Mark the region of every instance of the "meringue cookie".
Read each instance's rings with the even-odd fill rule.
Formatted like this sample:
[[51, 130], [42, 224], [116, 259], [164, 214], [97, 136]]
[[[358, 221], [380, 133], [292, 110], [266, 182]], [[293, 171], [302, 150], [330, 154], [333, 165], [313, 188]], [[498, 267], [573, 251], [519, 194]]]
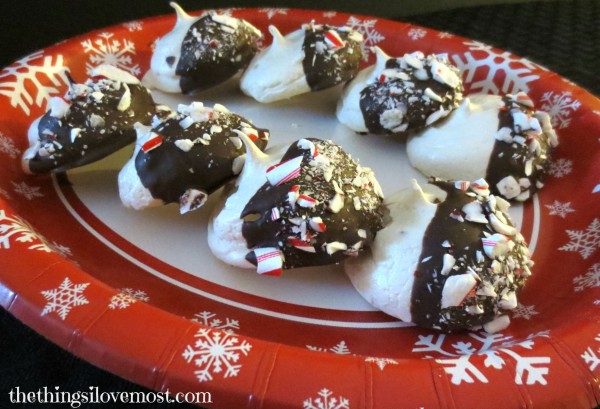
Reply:
[[27, 173], [61, 172], [99, 160], [135, 141], [134, 122], [148, 123], [154, 112], [155, 105], [149, 91], [141, 85], [138, 79], [126, 72], [113, 66], [101, 65], [93, 70], [93, 77], [84, 83], [71, 83], [65, 97], [54, 97], [50, 99], [47, 113], [33, 122], [28, 130], [29, 147], [22, 156], [22, 168]]
[[338, 28], [326, 25], [308, 24], [284, 37], [273, 25], [268, 28], [273, 37], [272, 44], [260, 52], [252, 61], [242, 77], [240, 86], [244, 93], [263, 103], [268, 103], [288, 98], [305, 93], [325, 89], [347, 81], [356, 75], [362, 55], [360, 45], [363, 39], [359, 33], [347, 27]]
[[509, 312], [517, 306], [517, 294], [531, 274], [530, 268], [533, 264], [523, 237], [512, 224], [508, 215], [508, 202], [491, 195], [484, 179], [472, 183], [432, 181], [440, 188], [425, 194], [415, 181], [413, 188], [399, 192], [386, 202], [392, 221], [379, 232], [366, 256], [346, 262], [345, 269], [354, 286], [368, 302], [385, 312], [406, 322], [412, 322], [420, 326], [447, 331], [482, 328], [490, 333], [502, 330], [510, 323]]
[[252, 139], [257, 146], [262, 149], [267, 145], [269, 135], [268, 131], [255, 127], [247, 120], [228, 111], [224, 106], [216, 104], [213, 108], [204, 107], [202, 103], [194, 102], [188, 106], [181, 104], [175, 112], [164, 106], [154, 117], [152, 127], [137, 126], [138, 138], [133, 156], [122, 169], [119, 175], [119, 194], [124, 205], [136, 209], [141, 209], [165, 203], [179, 203], [181, 214], [196, 209], [204, 204], [208, 195], [229, 181], [242, 170], [245, 154], [244, 145], [238, 134], [243, 134]]
[[410, 137], [407, 146], [407, 154], [412, 165], [427, 176], [459, 180], [473, 180], [484, 177], [491, 186], [492, 191], [508, 200], [525, 201], [542, 187], [550, 165], [552, 149], [558, 145], [558, 139], [552, 127], [547, 113], [535, 110], [533, 103], [524, 92], [514, 95], [499, 96], [489, 95], [471, 95], [465, 98], [460, 107], [445, 120]]
[[177, 21], [172, 31], [168, 33], [157, 41], [151, 60], [151, 67], [142, 81], [149, 87], [172, 93], [187, 93], [191, 91], [207, 89], [229, 79], [248, 64], [258, 50], [258, 40], [262, 37], [262, 33], [248, 22], [244, 20], [214, 13], [196, 17], [189, 16], [177, 3], [170, 3], [177, 13]]
[[449, 63], [447, 59], [433, 55], [426, 56], [418, 51], [393, 59], [376, 47], [377, 62], [363, 71], [347, 85], [339, 101], [336, 114], [340, 122], [357, 132], [365, 132], [386, 134], [393, 133], [401, 133], [418, 129], [430, 125], [447, 115], [457, 107], [462, 97], [463, 87], [458, 69]]

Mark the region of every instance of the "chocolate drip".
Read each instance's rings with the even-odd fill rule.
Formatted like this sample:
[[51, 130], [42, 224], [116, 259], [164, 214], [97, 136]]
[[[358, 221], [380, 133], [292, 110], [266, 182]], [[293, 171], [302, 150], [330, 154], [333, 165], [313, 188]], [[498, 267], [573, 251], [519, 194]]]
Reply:
[[[314, 168], [315, 159], [309, 150], [300, 148], [296, 142], [292, 145], [282, 159], [281, 163], [302, 155], [301, 173], [299, 177], [278, 185], [272, 185], [268, 182], [263, 185], [247, 204], [240, 216], [245, 219], [241, 230], [249, 249], [273, 247], [279, 249], [284, 257], [283, 268], [291, 268], [336, 263], [349, 256], [356, 255], [366, 246], [371, 243], [376, 233], [383, 225], [383, 209], [380, 198], [372, 186], [360, 187], [353, 186], [357, 194], [348, 193], [343, 200], [343, 206], [332, 211], [329, 204], [337, 192], [331, 181], [352, 180], [358, 175], [357, 164], [339, 147], [331, 142], [309, 139], [315, 144], [320, 155], [324, 155], [331, 159], [333, 174], [330, 180]], [[307, 194], [319, 203], [313, 208], [304, 208], [297, 202], [291, 205], [288, 195], [294, 186], [298, 186], [300, 194]], [[324, 231], [316, 230], [311, 223], [318, 216], [326, 227]], [[358, 197], [362, 204], [360, 210], [355, 207], [352, 197]], [[246, 258], [249, 262], [256, 263], [255, 256], [251, 250]], [[279, 209], [279, 217], [273, 221], [273, 208]], [[347, 183], [340, 182], [339, 186], [344, 190], [351, 190]], [[335, 243], [347, 243], [347, 248], [339, 249]], [[294, 246], [300, 242], [304, 242], [305, 250]]]
[[[118, 89], [112, 88], [113, 80], [100, 79], [102, 99], [98, 102], [90, 95], [92, 91], [81, 95], [77, 95], [72, 98], [70, 108], [63, 118], [52, 117], [50, 110], [41, 118], [38, 127], [40, 145], [50, 147], [51, 154], [43, 157], [39, 152], [27, 163], [32, 173], [63, 172], [72, 168], [88, 164], [105, 157], [123, 147], [135, 141], [137, 135], [132, 125], [137, 122], [149, 123], [154, 112], [154, 103], [147, 89], [141, 85], [121, 83]], [[121, 111], [117, 108], [122, 97], [126, 91], [127, 86], [131, 95], [131, 102], [127, 110]], [[100, 118], [104, 122], [99, 124], [94, 123], [93, 116]], [[77, 127], [80, 131], [76, 137], [72, 137], [72, 131]]]
[[256, 53], [258, 48], [257, 42], [261, 35], [243, 20], [235, 19], [237, 27], [232, 27], [214, 20], [212, 15], [206, 15], [194, 23], [187, 32], [181, 46], [181, 56], [176, 68], [176, 74], [180, 76], [180, 85], [182, 92], [187, 93], [194, 90], [203, 90], [218, 84], [233, 76], [241, 69], [247, 65]]
[[[391, 70], [400, 75], [387, 77], [384, 73], [376, 82], [366, 86], [361, 92], [360, 107], [368, 132], [379, 134], [394, 133], [401, 133], [421, 128], [429, 124], [427, 119], [437, 114], [441, 118], [457, 107], [462, 97], [462, 83], [454, 87], [434, 79], [430, 62], [422, 59], [424, 68], [418, 70], [402, 61], [401, 58], [391, 58], [386, 63], [386, 70]], [[446, 64], [447, 67], [458, 75], [458, 70], [446, 61], [439, 59], [440, 63]], [[431, 98], [431, 92], [439, 97], [441, 102]], [[431, 118], [430, 123], [435, 122]]]
[[[162, 145], [147, 152], [140, 150], [135, 159], [136, 170], [142, 183], [151, 193], [154, 198], [158, 198], [167, 203], [176, 203], [188, 189], [194, 189], [208, 193], [212, 192], [234, 177], [233, 164], [234, 160], [245, 153], [245, 149], [241, 143], [234, 143], [229, 138], [240, 140], [233, 129], [242, 129], [249, 121], [234, 114], [216, 112], [212, 120], [194, 123], [185, 129], [179, 124], [186, 116], [180, 115], [168, 119], [152, 130], [163, 138]], [[177, 140], [185, 140], [196, 141], [187, 152], [174, 144]], [[267, 146], [267, 137], [258, 138], [255, 143], [261, 150]], [[264, 135], [266, 131], [259, 129], [259, 134]], [[215, 126], [222, 128], [215, 132]], [[209, 135], [210, 139], [204, 138]]]
[[[362, 56], [360, 42], [351, 38], [352, 30], [343, 30], [327, 25], [321, 25], [317, 26], [311, 25], [305, 28], [305, 35], [302, 47], [304, 54], [303, 65], [303, 69], [306, 79], [311, 91], [316, 91], [328, 88], [347, 81], [355, 77], [357, 73]], [[326, 33], [331, 30], [335, 31], [346, 45], [341, 47], [329, 49], [326, 44], [325, 37]]]
[[[504, 97], [504, 109], [500, 109], [498, 114], [499, 122], [498, 129], [506, 128], [511, 129], [511, 137], [522, 135], [522, 139], [508, 142], [503, 140], [496, 139], [488, 164], [485, 177], [494, 193], [502, 195], [512, 200], [515, 196], [507, 197], [505, 192], [499, 190], [498, 185], [503, 179], [512, 177], [511, 181], [518, 193], [524, 192], [523, 199], [519, 198], [515, 200], [525, 200], [535, 193], [542, 185], [548, 173], [550, 162], [550, 157], [552, 148], [549, 141], [549, 136], [543, 132], [537, 136], [528, 138], [524, 131], [516, 128], [512, 112], [516, 110], [530, 116], [535, 116], [535, 110], [516, 103], [508, 97]], [[532, 149], [531, 145], [534, 141], [539, 145], [539, 149]], [[527, 174], [526, 169], [529, 160], [531, 172]]]

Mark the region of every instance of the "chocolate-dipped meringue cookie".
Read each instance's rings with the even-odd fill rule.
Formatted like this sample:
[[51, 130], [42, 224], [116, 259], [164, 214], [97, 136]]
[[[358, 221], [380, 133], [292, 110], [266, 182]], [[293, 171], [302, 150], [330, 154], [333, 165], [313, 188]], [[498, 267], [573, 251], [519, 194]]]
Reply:
[[120, 197], [124, 205], [136, 209], [140, 209], [166, 203], [179, 203], [181, 214], [196, 209], [203, 205], [208, 195], [222, 186], [241, 171], [245, 157], [245, 149], [239, 134], [243, 133], [262, 149], [267, 145], [269, 134], [265, 129], [256, 128], [250, 121], [227, 110], [224, 106], [217, 104], [212, 108], [205, 107], [202, 103], [194, 102], [188, 106], [180, 105], [176, 112], [163, 106], [153, 119], [152, 127], [137, 126], [138, 138], [133, 156], [120, 172], [118, 180]]
[[445, 58], [433, 55], [426, 56], [419, 51], [396, 58], [392, 58], [375, 46], [377, 60], [375, 64], [361, 71], [356, 78], [347, 84], [339, 100], [336, 115], [340, 122], [357, 132], [364, 133], [392, 134], [408, 132], [428, 126], [446, 116], [457, 107], [462, 98], [463, 86], [459, 70]]
[[243, 75], [241, 81], [241, 88], [243, 92], [260, 102], [267, 103], [289, 98], [305, 93], [322, 90], [350, 80], [357, 74], [362, 55], [361, 49], [362, 35], [348, 27], [337, 27], [312, 23], [303, 25], [301, 29], [295, 31], [284, 37], [273, 25], [268, 28], [274, 38], [272, 44], [256, 55]]
[[412, 165], [427, 176], [459, 180], [474, 180], [482, 177], [487, 180], [493, 193], [500, 195], [508, 200], [525, 201], [542, 187], [550, 165], [552, 149], [558, 145], [558, 138], [552, 127], [549, 114], [536, 110], [532, 101], [525, 93], [521, 92], [515, 95], [498, 96], [492, 95], [471, 95], [465, 98], [460, 107], [445, 120], [411, 137], [407, 145], [407, 154]]
[[510, 323], [508, 313], [517, 306], [517, 294], [531, 273], [530, 269], [533, 264], [523, 237], [513, 225], [508, 214], [509, 203], [491, 194], [485, 181], [467, 182], [446, 182], [433, 179], [432, 183], [441, 189], [425, 194], [415, 182], [413, 189], [406, 189], [391, 197], [386, 203], [392, 221], [379, 232], [367, 256], [346, 262], [346, 272], [356, 288], [367, 301], [383, 311], [406, 322], [411, 322], [424, 327], [450, 331], [483, 327], [488, 332], [500, 331]]
[[218, 259], [230, 265], [243, 268], [256, 268], [253, 264], [246, 260], [246, 256], [249, 251], [246, 241], [242, 234], [242, 228], [244, 221], [240, 216], [249, 201], [263, 185], [269, 168], [280, 162], [287, 149], [287, 145], [271, 146], [263, 152], [248, 138], [243, 133], [238, 134], [246, 146], [246, 157], [242, 171], [236, 179], [224, 187], [208, 225], [208, 233], [207, 237], [209, 248]]
[[258, 40], [262, 37], [262, 33], [247, 21], [215, 13], [210, 13], [203, 16], [193, 17], [189, 15], [175, 3], [170, 3], [177, 13], [177, 21], [173, 30], [158, 40], [151, 61], [151, 67], [143, 80], [146, 85], [166, 92], [183, 93], [210, 88], [232, 77], [249, 63], [258, 50]]
[[118, 68], [108, 65], [101, 65], [93, 70], [93, 76], [84, 83], [71, 83], [65, 97], [51, 97], [48, 112], [33, 122], [28, 131], [29, 147], [22, 156], [22, 168], [27, 173], [38, 173], [61, 172], [99, 160], [135, 141], [136, 134], [133, 126], [135, 122], [149, 123], [154, 112], [155, 105], [149, 91], [132, 75]]
[[267, 169], [266, 175], [267, 181], [247, 203], [240, 216], [244, 221], [242, 225], [242, 234], [249, 250], [245, 258], [257, 267], [258, 274], [280, 274], [282, 269], [336, 263], [350, 256], [355, 256], [371, 243], [377, 232], [383, 225], [384, 210], [381, 205], [383, 197], [381, 189], [372, 171], [361, 166], [339, 146], [330, 141], [315, 139], [302, 139], [292, 144], [279, 163]]

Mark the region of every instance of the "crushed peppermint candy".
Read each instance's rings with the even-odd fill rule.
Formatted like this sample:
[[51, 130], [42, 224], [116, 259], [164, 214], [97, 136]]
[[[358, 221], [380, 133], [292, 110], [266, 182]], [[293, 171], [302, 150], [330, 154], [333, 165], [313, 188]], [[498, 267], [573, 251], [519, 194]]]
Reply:
[[180, 213], [184, 214], [197, 209], [203, 206], [208, 198], [208, 194], [203, 191], [195, 189], [189, 189], [180, 197]]
[[285, 183], [296, 178], [300, 175], [301, 168], [302, 156], [298, 156], [285, 162], [272, 166], [267, 169], [267, 178], [270, 183], [275, 186]]
[[557, 134], [552, 128], [549, 116], [546, 112], [536, 110], [532, 100], [525, 92], [520, 92], [515, 95], [508, 94], [502, 98], [503, 105], [498, 112], [499, 125], [495, 135], [496, 142], [491, 153], [486, 177], [490, 182], [493, 191], [507, 199], [521, 202], [529, 199], [539, 188], [543, 187], [543, 182], [549, 171], [551, 164], [552, 151], [558, 144]]
[[157, 134], [153, 134], [147, 141], [143, 143], [141, 149], [142, 147], [143, 152], [147, 153], [157, 148], [162, 145], [163, 141], [163, 137], [161, 135]]
[[328, 47], [329, 48], [334, 50], [339, 49], [345, 47], [346, 44], [336, 30], [331, 29], [331, 30], [326, 31], [324, 35], [325, 41]]
[[282, 253], [276, 248], [256, 248], [251, 253], [254, 258], [255, 256], [257, 267], [257, 273], [263, 275], [272, 275], [276, 276], [282, 274], [283, 258]]

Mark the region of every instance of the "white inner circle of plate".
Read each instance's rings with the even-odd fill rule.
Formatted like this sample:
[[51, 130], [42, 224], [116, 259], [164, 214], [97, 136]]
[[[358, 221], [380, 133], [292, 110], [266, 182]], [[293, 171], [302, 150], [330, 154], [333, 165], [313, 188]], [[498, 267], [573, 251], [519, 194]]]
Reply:
[[[222, 286], [269, 299], [298, 305], [346, 311], [374, 311], [355, 290], [340, 265], [288, 270], [280, 277], [263, 277], [252, 271], [227, 266], [211, 255], [206, 240], [207, 224], [220, 192], [213, 194], [205, 206], [197, 211], [181, 216], [175, 204], [139, 211], [127, 209], [120, 203], [117, 184], [117, 174], [131, 153], [131, 148], [126, 148], [97, 163], [68, 172], [75, 193], [91, 212], [107, 226], [134, 245], [164, 262], [185, 272]], [[301, 96], [284, 102], [263, 105], [242, 94], [236, 78], [216, 88], [193, 96], [169, 95], [154, 91], [153, 96], [157, 102], [176, 108], [179, 103], [188, 104], [196, 99], [209, 107], [219, 102], [232, 111], [253, 121], [256, 126], [269, 129], [271, 133], [270, 145], [287, 144], [300, 138], [313, 137], [332, 140], [340, 145], [364, 166], [374, 170], [386, 196], [390, 196], [399, 189], [409, 187], [411, 178], [425, 184], [426, 178], [411, 167], [406, 156], [404, 143], [392, 137], [357, 134], [338, 122], [335, 116], [335, 109], [340, 87], [325, 91]], [[522, 226], [523, 213], [521, 205], [512, 206], [511, 214], [516, 225]]]

